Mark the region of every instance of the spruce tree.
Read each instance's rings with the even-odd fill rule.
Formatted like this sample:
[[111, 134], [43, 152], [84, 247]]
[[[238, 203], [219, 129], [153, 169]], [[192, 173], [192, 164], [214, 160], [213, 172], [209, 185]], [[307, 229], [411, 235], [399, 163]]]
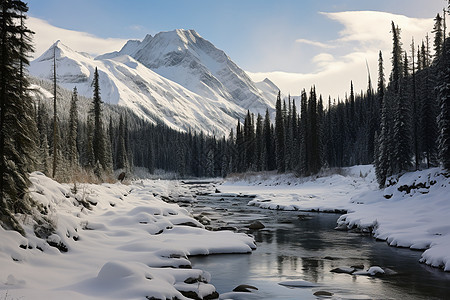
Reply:
[[106, 150], [105, 134], [103, 126], [102, 117], [102, 101], [100, 96], [99, 75], [96, 67], [94, 73], [94, 78], [92, 83], [93, 91], [93, 96], [91, 112], [93, 116], [94, 124], [94, 128], [92, 144], [94, 157], [94, 165], [99, 173], [100, 166], [104, 171], [108, 170], [107, 157]]
[[133, 152], [131, 148], [131, 145], [129, 137], [129, 128], [128, 115], [126, 112], [124, 119], [124, 136], [125, 148], [127, 152], [127, 157], [130, 169], [134, 164], [133, 161], [134, 161], [133, 154]]
[[256, 169], [257, 171], [261, 171], [263, 167], [262, 159], [263, 147], [263, 125], [262, 116], [258, 113], [256, 122], [255, 141], [255, 161]]
[[236, 166], [235, 168], [237, 172], [244, 172], [245, 170], [245, 145], [243, 129], [242, 128], [239, 119], [238, 122], [236, 129], [236, 146], [235, 144], [236, 149], [236, 153], [237, 157], [236, 162]]
[[119, 120], [118, 140], [117, 144], [116, 165], [117, 169], [124, 169], [128, 172], [129, 165], [126, 146], [125, 145], [125, 126], [124, 122], [123, 117], [121, 114]]
[[435, 23], [433, 28], [432, 33], [434, 33], [433, 49], [434, 49], [434, 57], [437, 58], [441, 56], [442, 52], [443, 42], [444, 38], [443, 27], [443, 19], [440, 15], [439, 12], [434, 19]]
[[375, 134], [378, 128], [379, 120], [379, 109], [377, 103], [375, 94], [372, 86], [372, 82], [370, 72], [368, 72], [368, 85], [366, 94], [367, 94], [367, 119], [368, 125], [367, 140], [367, 163], [373, 163], [375, 148], [374, 150], [375, 144]]
[[308, 169], [309, 153], [308, 148], [311, 144], [308, 142], [310, 133], [309, 127], [308, 114], [308, 109], [307, 100], [308, 102], [306, 91], [303, 89], [301, 93], [300, 121], [299, 122], [299, 156], [300, 156], [298, 168], [298, 173], [302, 175], [308, 175]]
[[299, 137], [298, 128], [298, 115], [297, 110], [294, 99], [293, 98], [292, 105], [291, 119], [290, 126], [290, 137], [291, 135], [290, 148], [291, 156], [290, 160], [291, 164], [290, 166], [290, 170], [297, 170], [298, 162], [299, 164], [298, 147], [298, 141]]
[[381, 113], [381, 106], [384, 96], [386, 86], [385, 79], [384, 71], [383, 58], [381, 50], [379, 51], [378, 68], [378, 74], [377, 93], [377, 104], [380, 111]]
[[273, 148], [273, 139], [271, 130], [271, 126], [269, 110], [267, 108], [266, 111], [264, 120], [263, 135], [264, 135], [263, 140], [263, 149], [262, 156], [263, 166], [263, 170], [274, 170], [273, 163], [275, 160], [274, 155], [272, 150]]
[[[434, 86], [436, 85], [432, 70], [430, 65], [425, 65], [424, 69], [421, 71], [419, 79], [420, 85], [418, 95], [417, 108], [419, 112], [417, 122], [419, 126], [418, 131], [418, 139], [419, 159], [425, 156], [427, 163], [427, 167], [430, 167], [436, 164], [437, 154], [436, 140], [437, 138], [437, 125], [436, 120], [438, 113], [435, 90]], [[428, 53], [423, 45], [423, 51], [422, 56], [425, 58], [423, 62], [426, 64], [428, 61]]]
[[289, 94], [288, 99], [288, 103], [287, 110], [285, 116], [284, 141], [285, 139], [285, 170], [287, 171], [291, 171], [292, 169], [293, 141], [292, 120], [292, 113], [291, 98]]
[[307, 173], [312, 174], [317, 174], [321, 167], [320, 156], [320, 139], [318, 119], [317, 98], [316, 94], [315, 87], [312, 87], [310, 93], [308, 104], [308, 117], [309, 139], [306, 140], [309, 145], [308, 150], [308, 169]]
[[285, 142], [284, 137], [285, 133], [284, 120], [284, 113], [282, 108], [281, 99], [281, 93], [279, 90], [276, 102], [276, 110], [275, 125], [275, 129], [276, 133], [275, 138], [276, 157], [277, 169], [279, 173], [285, 173]]
[[45, 175], [50, 176], [51, 169], [50, 160], [48, 138], [48, 125], [49, 117], [47, 111], [47, 109], [44, 104], [39, 101], [38, 107], [38, 111], [37, 124], [39, 135], [39, 159], [38, 170], [42, 171]]
[[352, 140], [352, 142], [354, 142], [356, 133], [356, 113], [355, 96], [353, 88], [353, 83], [351, 80], [350, 87], [350, 94], [349, 101], [350, 105], [349, 120], [349, 129]]
[[248, 110], [247, 113], [246, 117], [244, 121], [244, 129], [243, 127], [244, 135], [243, 134], [244, 142], [244, 148], [245, 154], [244, 158], [245, 164], [245, 170], [252, 170], [254, 166], [255, 154], [255, 131], [254, 127], [252, 114]]
[[28, 174], [35, 162], [36, 147], [35, 143], [36, 137], [32, 135], [37, 132], [32, 101], [27, 91], [28, 83], [24, 68], [28, 63], [28, 53], [32, 51], [31, 37], [33, 33], [24, 26], [24, 21], [28, 8], [24, 2], [16, 0], [3, 0], [0, 9], [0, 142], [0, 173], [1, 177], [0, 184], [0, 222], [2, 226], [23, 232], [13, 214], [18, 213], [30, 213], [31, 200], [28, 191], [29, 182]]
[[[108, 132], [109, 136], [109, 143], [111, 147], [112, 157], [112, 163], [113, 169], [117, 168], [117, 161], [116, 152], [117, 154], [115, 139], [115, 129], [113, 123], [113, 119], [111, 115], [110, 114], [109, 123], [109, 128]], [[144, 133], [145, 135], [145, 131], [143, 128]]]
[[94, 150], [93, 146], [94, 136], [94, 122], [91, 115], [88, 115], [86, 129], [85, 144], [83, 148], [85, 153], [84, 152], [85, 162], [85, 167], [92, 170], [95, 166], [96, 162], [95, 161]]
[[399, 82], [399, 92], [396, 96], [396, 105], [394, 115], [394, 123], [392, 140], [394, 144], [394, 149], [393, 172], [395, 174], [401, 173], [409, 170], [411, 163], [411, 122], [410, 99], [408, 83], [408, 75], [409, 77], [408, 68], [407, 55], [405, 51], [404, 64], [403, 62], [404, 70]]
[[419, 126], [418, 122], [419, 118], [417, 91], [416, 69], [415, 52], [414, 38], [413, 37], [411, 44], [412, 69], [412, 96], [411, 100], [413, 105], [412, 106], [412, 118], [413, 122], [412, 127], [413, 133], [412, 131], [413, 137], [413, 147], [415, 162], [415, 169], [418, 170], [420, 165], [419, 142]]
[[399, 82], [401, 77], [402, 69], [402, 45], [400, 35], [400, 30], [398, 26], [395, 26], [394, 22], [391, 22], [391, 28], [393, 41], [392, 60], [391, 58], [392, 64], [392, 69], [390, 79], [390, 83], [392, 86], [393, 91], [397, 94], [399, 89]]
[[67, 143], [67, 149], [69, 165], [72, 171], [74, 171], [78, 168], [79, 164], [79, 158], [77, 146], [78, 132], [78, 110], [77, 106], [78, 98], [78, 93], [76, 87], [73, 90], [73, 92], [70, 106], [69, 119], [69, 131]]
[[391, 144], [391, 133], [392, 129], [391, 114], [390, 116], [391, 109], [390, 102], [392, 97], [389, 89], [385, 95], [384, 99], [382, 103], [381, 118], [380, 129], [380, 133], [375, 140], [376, 141], [375, 154], [376, 156], [374, 160], [375, 164], [376, 177], [380, 187], [384, 187], [386, 180], [388, 176], [392, 175], [391, 166], [391, 155], [393, 151]]

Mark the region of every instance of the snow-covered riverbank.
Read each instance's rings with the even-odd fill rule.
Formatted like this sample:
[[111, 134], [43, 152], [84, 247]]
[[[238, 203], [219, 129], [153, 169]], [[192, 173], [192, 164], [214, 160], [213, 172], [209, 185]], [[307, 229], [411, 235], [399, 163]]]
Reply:
[[[44, 206], [48, 212], [47, 216], [57, 227], [56, 233], [46, 232], [44, 227], [39, 230], [41, 238], [36, 236], [34, 222], [29, 218], [22, 219], [26, 233], [26, 238], [13, 231], [0, 230], [0, 299], [146, 299], [186, 299], [183, 295], [197, 294], [201, 297], [215, 293], [215, 287], [208, 283], [210, 275], [202, 270], [190, 269], [189, 255], [203, 255], [217, 253], [249, 253], [255, 247], [253, 239], [246, 235], [229, 231], [209, 232], [182, 207], [162, 201], [160, 197], [167, 197], [174, 189], [175, 182], [146, 180], [133, 185], [112, 184], [94, 185], [78, 185], [76, 194], [72, 185], [61, 185], [39, 173], [33, 173], [31, 179], [33, 183], [32, 197]], [[183, 193], [182, 187], [177, 186], [175, 191]]]
[[387, 241], [391, 246], [406, 247], [413, 249], [426, 250], [423, 254], [421, 261], [433, 266], [442, 268], [446, 271], [450, 271], [450, 178], [446, 178], [441, 169], [435, 168], [406, 174], [401, 177], [389, 187], [383, 190], [379, 189], [372, 166], [357, 166], [343, 169], [338, 174], [316, 178], [299, 179], [289, 175], [260, 175], [250, 176], [244, 179], [233, 179], [229, 180], [219, 187], [221, 192], [231, 192], [249, 194], [255, 194], [256, 198], [248, 204], [269, 209], [319, 211], [348, 211], [339, 219], [338, 227], [342, 229], [355, 229], [365, 231], [372, 231], [375, 238]]

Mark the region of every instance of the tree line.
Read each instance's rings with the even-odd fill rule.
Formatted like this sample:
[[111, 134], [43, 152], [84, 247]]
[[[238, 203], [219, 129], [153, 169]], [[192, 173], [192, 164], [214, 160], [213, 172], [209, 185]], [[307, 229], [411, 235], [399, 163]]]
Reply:
[[[231, 131], [231, 167], [230, 171], [237, 172], [271, 170], [295, 172], [301, 176], [317, 174], [321, 168], [345, 167], [360, 164], [374, 164], [378, 181], [382, 188], [390, 176], [413, 170], [441, 165], [448, 170], [450, 169], [450, 115], [449, 111], [450, 83], [450, 43], [446, 33], [445, 18], [437, 14], [434, 27], [433, 55], [431, 55], [429, 36], [416, 47], [413, 39], [409, 52], [403, 49], [400, 35], [401, 29], [392, 22], [391, 27], [393, 46], [391, 55], [392, 69], [387, 82], [383, 66], [383, 53], [379, 52], [377, 87], [373, 87], [369, 73], [367, 90], [356, 94], [351, 83], [349, 95], [342, 99], [332, 100], [329, 96], [326, 109], [321, 95], [317, 96], [315, 86], [308, 91], [302, 90], [300, 99], [288, 97], [283, 102], [279, 93], [277, 98], [275, 119], [273, 124], [267, 111], [264, 118], [260, 115], [255, 116], [248, 112], [243, 125], [238, 121], [235, 134]], [[300, 111], [297, 110], [296, 102], [300, 104]]]

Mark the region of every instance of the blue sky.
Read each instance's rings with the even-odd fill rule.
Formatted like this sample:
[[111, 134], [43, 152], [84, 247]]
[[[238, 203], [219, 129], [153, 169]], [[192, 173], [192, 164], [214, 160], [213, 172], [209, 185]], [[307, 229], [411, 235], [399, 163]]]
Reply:
[[[300, 74], [318, 74], [326, 64], [359, 51], [361, 47], [357, 41], [342, 42], [343, 31], [349, 32], [365, 25], [370, 26], [362, 17], [359, 21], [362, 25], [350, 23], [350, 19], [345, 20], [341, 15], [331, 15], [322, 13], [340, 13], [350, 11], [373, 11], [421, 19], [432, 19], [447, 3], [443, 0], [310, 0], [305, 1], [293, 0], [224, 0], [220, 1], [195, 0], [191, 1], [173, 0], [158, 1], [148, 0], [130, 0], [126, 1], [112, 0], [29, 0], [29, 16], [46, 21], [52, 26], [90, 34], [100, 39], [117, 39], [118, 41], [130, 39], [143, 39], [147, 33], [153, 34], [179, 28], [194, 29], [202, 36], [227, 53], [239, 66], [250, 72], [263, 74], [277, 71]], [[389, 31], [384, 29], [387, 40], [390, 40]], [[348, 15], [347, 18], [358, 19], [355, 15]], [[385, 22], [389, 25], [389, 15], [386, 15]], [[64, 36], [54, 38], [64, 42]], [[367, 30], [379, 30], [373, 26]], [[373, 58], [367, 57], [373, 66]], [[423, 30], [431, 32], [431, 27]], [[38, 55], [41, 48], [38, 44]]]

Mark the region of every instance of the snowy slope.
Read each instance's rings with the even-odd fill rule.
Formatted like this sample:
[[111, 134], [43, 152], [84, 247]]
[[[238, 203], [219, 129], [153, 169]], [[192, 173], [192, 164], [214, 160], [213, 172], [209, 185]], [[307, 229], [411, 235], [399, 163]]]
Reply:
[[[218, 49], [211, 43], [203, 38], [194, 30], [176, 29], [178, 30], [158, 33], [153, 37], [148, 34], [142, 42], [136, 41], [129, 41], [120, 52], [111, 55], [125, 54], [129, 55], [159, 74], [176, 82], [196, 93], [205, 97], [213, 98], [222, 97], [244, 108], [255, 112], [264, 113], [266, 107], [273, 108], [275, 100], [270, 92], [260, 90], [245, 72], [234, 63], [222, 50]], [[278, 91], [276, 85], [274, 89]]]
[[276, 99], [279, 89], [270, 79], [266, 78], [263, 81], [254, 83], [256, 84], [254, 85], [267, 96], [265, 97], [271, 99]]
[[37, 59], [31, 62], [29, 69], [31, 75], [51, 80], [53, 67], [53, 52], [55, 48], [58, 84], [70, 90], [76, 86], [80, 95], [92, 97], [92, 82], [94, 70], [97, 66], [99, 71], [101, 94], [103, 102], [122, 105], [131, 108], [138, 115], [155, 123], [162, 122], [177, 130], [193, 130], [220, 135], [228, 133], [230, 129], [236, 125], [236, 119], [245, 115], [247, 109], [256, 112], [264, 113], [267, 107], [272, 111], [278, 89], [273, 83], [253, 83], [245, 72], [232, 62], [226, 54], [198, 35], [195, 31], [176, 30], [171, 32], [162, 32], [153, 37], [149, 35], [142, 41], [131, 40], [119, 51], [102, 55], [95, 58], [83, 53], [76, 52], [58, 41]]

